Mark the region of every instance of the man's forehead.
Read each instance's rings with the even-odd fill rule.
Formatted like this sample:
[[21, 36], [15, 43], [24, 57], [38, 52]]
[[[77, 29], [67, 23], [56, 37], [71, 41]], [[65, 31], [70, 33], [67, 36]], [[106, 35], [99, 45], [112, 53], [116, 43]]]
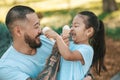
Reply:
[[29, 21], [32, 21], [39, 20], [39, 19], [36, 13], [29, 13], [31, 14], [27, 14], [26, 17]]
[[32, 17], [38, 18], [37, 14], [35, 13], [30, 13], [25, 15], [27, 16], [25, 17], [30, 18], [34, 18]]

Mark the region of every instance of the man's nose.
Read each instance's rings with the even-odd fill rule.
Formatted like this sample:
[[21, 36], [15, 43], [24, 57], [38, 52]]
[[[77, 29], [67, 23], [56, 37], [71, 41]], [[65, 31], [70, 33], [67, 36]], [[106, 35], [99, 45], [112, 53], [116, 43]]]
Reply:
[[41, 33], [41, 26], [38, 30], [38, 33]]
[[71, 27], [70, 29], [72, 32], [73, 28], [73, 27]]

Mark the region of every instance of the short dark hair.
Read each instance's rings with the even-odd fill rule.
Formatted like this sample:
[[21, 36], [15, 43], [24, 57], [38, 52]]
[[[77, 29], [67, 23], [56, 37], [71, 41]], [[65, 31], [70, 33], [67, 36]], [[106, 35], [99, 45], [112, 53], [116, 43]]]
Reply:
[[33, 13], [35, 12], [33, 9], [27, 6], [19, 5], [12, 7], [8, 12], [6, 17], [6, 21], [5, 22], [9, 30], [11, 31], [11, 25], [12, 25], [14, 21], [18, 20], [22, 20], [26, 19], [26, 14]]

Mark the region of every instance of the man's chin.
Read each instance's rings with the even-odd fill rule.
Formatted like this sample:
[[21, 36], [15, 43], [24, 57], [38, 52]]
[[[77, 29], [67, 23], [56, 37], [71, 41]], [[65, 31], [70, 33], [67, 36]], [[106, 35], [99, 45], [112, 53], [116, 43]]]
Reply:
[[32, 48], [37, 49], [35, 48], [40, 48], [42, 44], [41, 41], [37, 41], [31, 45], [29, 46]]
[[37, 48], [41, 47], [42, 44], [40, 40], [36, 42], [36, 44]]
[[40, 39], [36, 41], [36, 44], [41, 45], [41, 43]]
[[42, 44], [41, 41], [38, 46], [38, 48], [40, 48]]
[[33, 49], [40, 48], [42, 44], [43, 43], [38, 43], [40, 44], [37, 44], [33, 46], [31, 46], [31, 48], [35, 48]]
[[38, 38], [40, 37], [36, 38], [36, 42], [39, 42], [40, 44], [40, 38]]

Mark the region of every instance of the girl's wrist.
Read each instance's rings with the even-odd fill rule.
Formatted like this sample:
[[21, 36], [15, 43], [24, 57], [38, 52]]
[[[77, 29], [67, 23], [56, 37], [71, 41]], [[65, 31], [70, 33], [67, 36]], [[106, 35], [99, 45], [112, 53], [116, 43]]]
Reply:
[[56, 35], [55, 40], [59, 40], [63, 38], [59, 35]]

